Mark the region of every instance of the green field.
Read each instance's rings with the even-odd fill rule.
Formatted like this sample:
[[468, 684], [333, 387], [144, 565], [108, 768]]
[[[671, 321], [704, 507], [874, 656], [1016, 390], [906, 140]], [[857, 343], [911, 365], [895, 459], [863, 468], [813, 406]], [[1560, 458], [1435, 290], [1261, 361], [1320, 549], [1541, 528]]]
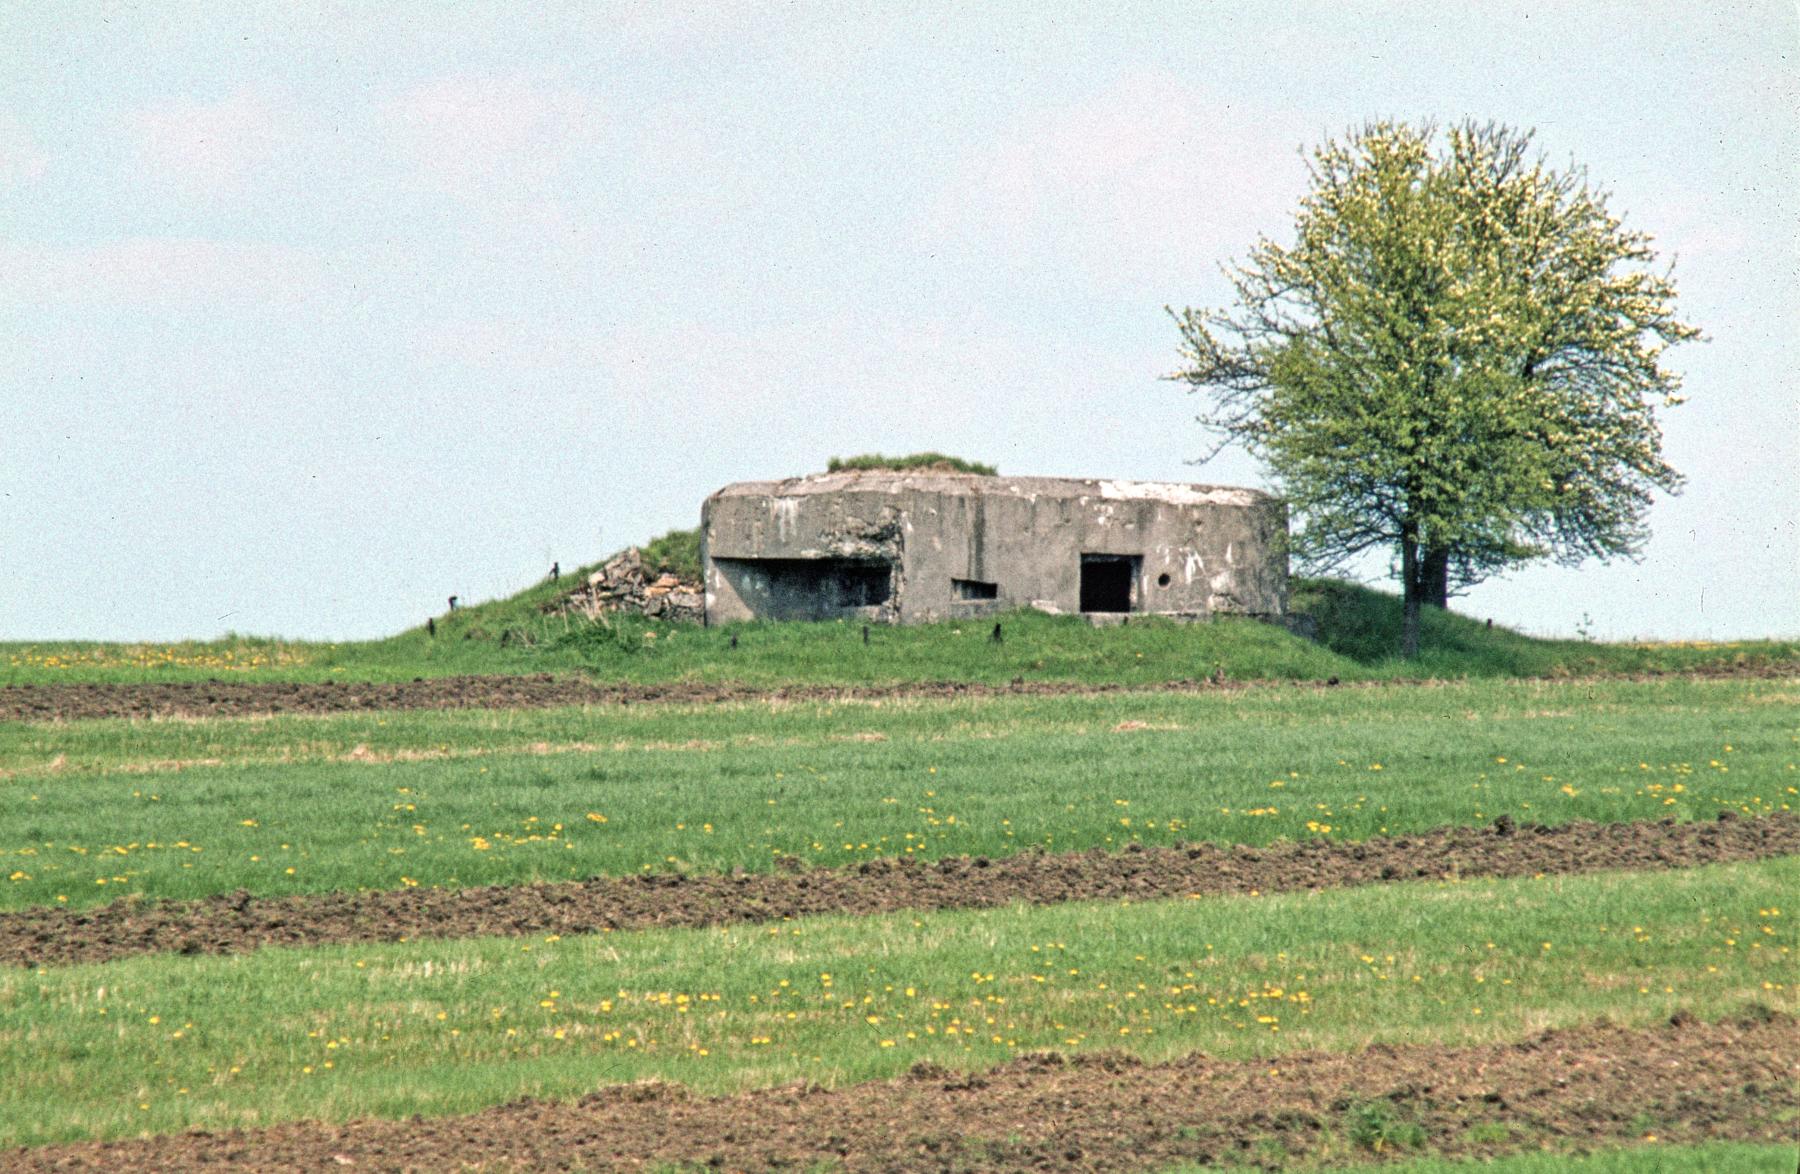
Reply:
[[[7, 682], [390, 679], [464, 672], [587, 672], [603, 680], [785, 684], [1045, 680], [1146, 685], [1214, 675], [1267, 682], [1242, 689], [780, 701], [0, 724], [0, 911], [229, 894], [277, 895], [780, 867], [1193, 842], [1354, 841], [1453, 825], [1759, 817], [1800, 807], [1800, 645], [1644, 646], [1537, 641], [1436, 614], [1427, 658], [1406, 665], [1385, 656], [1391, 599], [1318, 583], [1301, 594], [1323, 626], [1318, 645], [1251, 621], [1095, 629], [1076, 619], [1009, 615], [998, 646], [981, 626], [860, 631], [839, 625], [750, 625], [730, 632], [631, 624], [587, 630], [535, 612], [548, 587], [385, 641], [337, 646], [252, 640], [181, 646], [5, 646], [0, 671]], [[523, 1096], [571, 1097], [606, 1083], [657, 1077], [721, 1093], [801, 1079], [836, 1086], [899, 1074], [920, 1060], [977, 1070], [1037, 1049], [1270, 1058], [1309, 1048], [1351, 1052], [1373, 1044], [1505, 1041], [1599, 1019], [1647, 1027], [1682, 1009], [1709, 1021], [1759, 1006], [1793, 1012], [1799, 857], [1653, 872], [1385, 884], [1305, 893], [806, 918], [770, 924], [264, 950], [241, 956], [142, 955], [108, 963], [0, 971], [0, 1146], [323, 1118], [463, 1113]], [[1667, 1168], [1766, 1170], [1780, 1151], [1726, 1143], [1678, 1151], [1645, 1144], [1584, 1159], [1595, 1174]], [[1491, 1167], [1531, 1174], [1574, 1159], [1557, 1154]], [[1742, 672], [1717, 679], [1663, 674], [1694, 668]], [[498, 637], [532, 623], [531, 641]]]
[[1481, 681], [1431, 688], [1291, 689], [1048, 697], [498, 711], [415, 711], [353, 715], [0, 726], [0, 791], [9, 814], [0, 830], [0, 907], [100, 904], [123, 896], [192, 897], [244, 888], [258, 894], [550, 880], [647, 871], [767, 870], [786, 855], [826, 867], [890, 855], [1005, 854], [1034, 846], [1063, 850], [1196, 840], [1258, 844], [1281, 838], [1355, 839], [1490, 821], [1504, 812], [1523, 822], [1714, 817], [1721, 809], [1751, 815], [1800, 807], [1800, 727], [1793, 688], [1784, 682], [1671, 680], [1576, 683]]
[[1499, 1040], [1608, 1015], [1625, 1025], [1659, 1022], [1681, 1007], [1719, 1013], [1757, 1003], [1793, 1010], [1795, 919], [1776, 910], [1800, 887], [1800, 859], [1679, 871], [1645, 886], [1633, 874], [1375, 887], [1308, 894], [811, 919], [778, 925], [258, 952], [243, 958], [155, 957], [0, 976], [0, 1069], [15, 1074], [10, 1109], [0, 1109], [0, 1144], [313, 1117], [462, 1112], [525, 1095], [569, 1096], [605, 1081], [665, 1077], [711, 1093], [802, 1079], [837, 1085], [897, 1074], [921, 1059], [980, 1069], [1030, 1050], [1122, 1047], [1151, 1059], [1193, 1052], [1273, 1058], [1298, 1049], [1352, 1050], [1371, 1043]]

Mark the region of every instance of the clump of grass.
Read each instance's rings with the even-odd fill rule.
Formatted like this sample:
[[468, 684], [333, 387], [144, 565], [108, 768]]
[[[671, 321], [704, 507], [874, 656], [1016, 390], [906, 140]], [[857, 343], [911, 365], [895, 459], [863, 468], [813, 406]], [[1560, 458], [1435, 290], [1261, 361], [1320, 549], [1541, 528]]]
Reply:
[[651, 540], [639, 549], [646, 567], [656, 571], [676, 574], [687, 582], [698, 582], [701, 577], [700, 550], [700, 532], [698, 528], [671, 530]]
[[901, 456], [891, 457], [880, 454], [863, 454], [847, 458], [833, 457], [828, 461], [827, 472], [837, 472], [873, 470], [886, 471], [923, 471], [960, 473], [987, 476], [997, 476], [996, 466], [935, 452], [923, 452]]
[[626, 613], [607, 614], [603, 613], [590, 618], [583, 616], [572, 617], [565, 631], [551, 639], [551, 648], [557, 652], [572, 651], [590, 663], [602, 661], [613, 662], [622, 657], [635, 657], [653, 647], [656, 636], [650, 622]]
[[1417, 1149], [1425, 1143], [1425, 1132], [1416, 1122], [1407, 1120], [1390, 1100], [1378, 1099], [1352, 1105], [1346, 1112], [1349, 1137], [1357, 1144], [1377, 1154], [1399, 1149]]

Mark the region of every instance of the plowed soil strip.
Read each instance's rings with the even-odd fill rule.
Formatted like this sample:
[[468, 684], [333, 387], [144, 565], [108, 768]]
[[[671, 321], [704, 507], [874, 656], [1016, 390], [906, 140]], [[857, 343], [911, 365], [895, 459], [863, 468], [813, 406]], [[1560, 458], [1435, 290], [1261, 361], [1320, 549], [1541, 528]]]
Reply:
[[235, 953], [270, 945], [305, 946], [490, 935], [568, 934], [667, 926], [709, 926], [825, 914], [856, 914], [1126, 898], [1137, 900], [1334, 887], [1421, 878], [1566, 874], [1611, 869], [1655, 870], [1800, 854], [1800, 817], [1788, 813], [1747, 820], [1725, 814], [1711, 823], [1645, 822], [1515, 826], [1507, 817], [1486, 828], [1455, 827], [1412, 836], [1343, 843], [1319, 839], [1254, 848], [1199, 845], [1058, 854], [1031, 852], [999, 859], [956, 857], [925, 864], [907, 858], [872, 861], [849, 869], [730, 875], [649, 874], [560, 883], [456, 889], [414, 889], [260, 899], [241, 892], [197, 901], [119, 902], [87, 911], [40, 907], [0, 915], [0, 963], [25, 966], [96, 962], [147, 952]]
[[[1170, 682], [1126, 685], [1018, 680], [1002, 685], [955, 681], [853, 686], [799, 685], [772, 688], [728, 683], [609, 684], [543, 674], [524, 676], [492, 675], [416, 679], [410, 682], [331, 682], [309, 683], [241, 681], [0, 685], [0, 721], [46, 721], [112, 718], [227, 717], [267, 714], [326, 714], [397, 709], [534, 708], [633, 703], [714, 703], [740, 701], [819, 701], [968, 697], [1089, 695], [1128, 692], [1192, 692], [1260, 686], [1334, 687], [1338, 681]], [[1800, 676], [1800, 662], [1752, 662], [1661, 674], [1621, 674], [1594, 679], [1721, 678], [1785, 678]], [[1357, 687], [1443, 684], [1429, 679], [1349, 682]]]
[[1706, 1026], [1680, 1014], [1667, 1025], [1641, 1031], [1603, 1025], [1548, 1032], [1522, 1043], [1468, 1047], [1377, 1047], [1355, 1054], [1306, 1053], [1259, 1061], [1216, 1061], [1200, 1055], [1152, 1065], [1115, 1053], [1030, 1056], [975, 1077], [921, 1065], [905, 1077], [835, 1090], [793, 1086], [716, 1098], [695, 1098], [678, 1086], [654, 1084], [612, 1087], [570, 1103], [524, 1101], [453, 1119], [284, 1124], [261, 1129], [13, 1150], [0, 1165], [19, 1170], [187, 1168], [225, 1163], [260, 1170], [501, 1168], [623, 1170], [680, 1165], [727, 1170], [842, 1169], [855, 1171], [1152, 1170], [1181, 1162], [1371, 1160], [1377, 1140], [1389, 1156], [1405, 1156], [1416, 1146], [1453, 1155], [1554, 1146], [1566, 1150], [1608, 1145], [1717, 1141], [1792, 1141], [1791, 1117], [1800, 1107], [1800, 1023], [1768, 1012]]

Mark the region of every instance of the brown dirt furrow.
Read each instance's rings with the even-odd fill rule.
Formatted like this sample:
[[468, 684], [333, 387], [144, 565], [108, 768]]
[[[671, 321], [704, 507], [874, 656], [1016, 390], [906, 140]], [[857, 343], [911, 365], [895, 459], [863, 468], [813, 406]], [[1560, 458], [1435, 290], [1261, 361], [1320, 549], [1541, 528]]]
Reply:
[[32, 966], [104, 961], [145, 952], [236, 953], [263, 947], [545, 933], [569, 934], [666, 926], [709, 926], [825, 914], [852, 914], [1110, 899], [1152, 900], [1194, 895], [1313, 889], [1422, 878], [1564, 874], [1609, 869], [1656, 870], [1800, 854], [1800, 817], [1788, 813], [1747, 820], [1725, 813], [1715, 822], [1572, 823], [1558, 826], [1516, 825], [1506, 816], [1488, 828], [1455, 827], [1419, 834], [1340, 843], [1321, 839], [1254, 847], [1202, 844], [1057, 854], [1032, 851], [1004, 858], [957, 857], [928, 862], [890, 858], [843, 869], [721, 875], [648, 874], [573, 882], [453, 889], [428, 888], [263, 898], [241, 891], [196, 901], [122, 901], [85, 911], [43, 907], [0, 914], [0, 964]]
[[[580, 678], [539, 674], [416, 678], [409, 682], [287, 682], [241, 681], [0, 685], [0, 721], [44, 722], [110, 718], [227, 717], [272, 714], [329, 714], [401, 709], [532, 708], [611, 704], [869, 700], [899, 698], [1084, 695], [1129, 692], [1179, 692], [1277, 686], [1340, 688], [1339, 681], [1177, 681], [1130, 685], [1018, 680], [1006, 685], [951, 681], [852, 686], [798, 685], [769, 688], [739, 684], [680, 682], [661, 684], [600, 683]], [[1666, 674], [1618, 674], [1597, 679], [1656, 679], [1660, 677], [1785, 679], [1800, 676], [1800, 663], [1760, 661]], [[1345, 682], [1341, 687], [1431, 686], [1445, 683], [1431, 680]], [[1553, 678], [1564, 683], [1589, 678]]]
[[1271, 1169], [1408, 1156], [1420, 1150], [1463, 1156], [1548, 1147], [1564, 1152], [1614, 1145], [1668, 1145], [1724, 1140], [1792, 1143], [1792, 1117], [1800, 1108], [1800, 1023], [1764, 1010], [1709, 1026], [1680, 1013], [1667, 1024], [1637, 1031], [1604, 1024], [1547, 1032], [1520, 1043], [1461, 1047], [1380, 1045], [1354, 1054], [1305, 1053], [1258, 1061], [1219, 1061], [1200, 1055], [1150, 1065], [1120, 1053], [1032, 1055], [977, 1076], [922, 1065], [900, 1078], [832, 1090], [797, 1085], [706, 1099], [664, 1083], [610, 1087], [572, 1102], [523, 1101], [455, 1118], [288, 1123], [259, 1129], [53, 1146], [0, 1153], [0, 1167], [20, 1171], [181, 1168], [229, 1165], [261, 1170], [644, 1169], [915, 1171], [1139, 1171], [1183, 1163], [1262, 1163]]

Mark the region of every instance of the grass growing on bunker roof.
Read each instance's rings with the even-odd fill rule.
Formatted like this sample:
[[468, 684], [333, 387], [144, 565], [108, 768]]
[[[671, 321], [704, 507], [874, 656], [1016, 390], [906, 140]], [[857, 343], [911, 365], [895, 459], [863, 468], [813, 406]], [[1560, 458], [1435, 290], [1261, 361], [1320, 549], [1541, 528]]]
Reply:
[[987, 476], [996, 476], [998, 471], [996, 466], [935, 452], [923, 452], [891, 457], [876, 453], [829, 458], [827, 472], [875, 471], [903, 472], [910, 471], [948, 472]]

